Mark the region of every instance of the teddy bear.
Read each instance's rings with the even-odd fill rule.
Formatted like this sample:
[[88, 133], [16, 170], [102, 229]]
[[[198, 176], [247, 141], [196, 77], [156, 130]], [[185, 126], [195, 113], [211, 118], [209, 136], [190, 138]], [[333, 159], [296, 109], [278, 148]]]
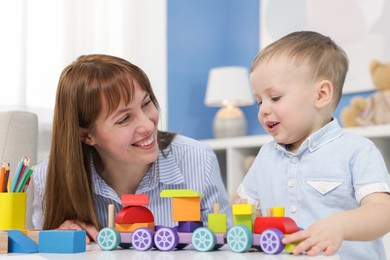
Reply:
[[342, 109], [340, 117], [342, 124], [346, 127], [363, 126], [390, 123], [390, 64], [381, 63], [380, 61], [375, 60], [370, 63], [370, 72], [372, 80], [376, 89], [376, 91], [366, 98], [360, 96], [356, 96], [351, 99], [350, 105]]

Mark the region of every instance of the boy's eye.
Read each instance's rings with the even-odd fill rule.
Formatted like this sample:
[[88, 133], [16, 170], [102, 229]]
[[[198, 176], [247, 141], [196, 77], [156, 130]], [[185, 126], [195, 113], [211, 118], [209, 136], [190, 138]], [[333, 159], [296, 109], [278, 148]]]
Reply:
[[281, 97], [279, 96], [275, 97], [271, 97], [271, 100], [274, 102], [278, 101], [278, 99], [279, 101]]

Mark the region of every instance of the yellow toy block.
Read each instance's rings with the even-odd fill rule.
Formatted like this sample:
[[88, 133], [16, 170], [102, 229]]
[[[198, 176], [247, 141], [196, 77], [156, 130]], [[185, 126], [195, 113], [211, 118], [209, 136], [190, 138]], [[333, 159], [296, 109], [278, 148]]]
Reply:
[[160, 197], [165, 198], [184, 197], [201, 197], [205, 196], [203, 194], [193, 190], [185, 189], [174, 189], [170, 190], [165, 190], [161, 191], [160, 196]]
[[239, 225], [239, 224], [247, 226], [252, 232], [253, 230], [253, 221], [254, 209], [253, 205], [249, 204], [247, 204], [245, 200], [241, 202], [243, 203], [242, 204], [238, 204], [232, 205], [233, 220], [233, 224], [235, 225]]
[[172, 200], [172, 220], [175, 221], [200, 221], [201, 218], [200, 213], [200, 197], [173, 197]]
[[136, 229], [141, 228], [148, 228], [154, 231], [155, 229], [155, 224], [153, 223], [143, 223], [125, 224], [120, 224], [116, 223], [115, 225], [115, 229], [120, 233], [130, 232], [134, 232]]
[[253, 208], [254, 207], [250, 204], [236, 204], [232, 206], [232, 214], [235, 215], [252, 215], [254, 213]]
[[0, 254], [7, 254], [8, 252], [8, 233], [3, 231], [0, 231]]

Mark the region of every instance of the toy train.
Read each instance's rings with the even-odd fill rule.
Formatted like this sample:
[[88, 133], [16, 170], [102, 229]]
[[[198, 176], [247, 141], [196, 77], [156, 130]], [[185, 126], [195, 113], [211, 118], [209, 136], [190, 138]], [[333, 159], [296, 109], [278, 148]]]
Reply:
[[123, 207], [116, 216], [115, 227], [113, 221], [114, 215], [113, 204], [109, 209], [109, 226], [98, 232], [97, 241], [102, 250], [113, 250], [119, 246], [123, 248], [133, 248], [140, 251], [145, 251], [154, 248], [163, 251], [169, 251], [183, 248], [190, 244], [198, 251], [206, 251], [215, 250], [227, 244], [233, 252], [245, 252], [254, 247], [267, 254], [278, 254], [283, 251], [290, 252], [296, 246], [292, 244], [284, 245], [281, 241], [284, 236], [296, 232], [299, 228], [292, 218], [284, 217], [284, 208], [276, 207], [272, 209], [273, 216], [257, 217], [253, 220], [253, 206], [245, 203], [232, 205], [233, 217], [233, 226], [227, 230], [226, 223], [226, 214], [220, 214], [217, 204], [214, 208], [214, 213], [208, 215], [208, 227], [203, 227], [200, 214], [200, 198], [204, 195], [192, 190], [163, 190], [159, 196], [172, 198], [172, 219], [180, 224], [176, 227], [155, 226], [153, 214], [145, 207], [149, 204], [147, 194], [132, 195], [128, 194], [122, 196], [122, 203]]

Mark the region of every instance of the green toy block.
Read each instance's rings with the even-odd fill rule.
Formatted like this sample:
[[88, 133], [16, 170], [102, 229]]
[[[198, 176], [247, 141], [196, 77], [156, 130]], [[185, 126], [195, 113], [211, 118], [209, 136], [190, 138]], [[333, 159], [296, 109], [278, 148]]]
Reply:
[[215, 233], [226, 233], [227, 231], [227, 218], [226, 214], [218, 213], [219, 214], [213, 213], [212, 214], [208, 214], [208, 228], [212, 230]]
[[160, 197], [164, 198], [177, 197], [203, 197], [203, 194], [198, 192], [194, 190], [184, 189], [173, 189], [169, 190], [165, 190], [161, 191], [160, 196]]

